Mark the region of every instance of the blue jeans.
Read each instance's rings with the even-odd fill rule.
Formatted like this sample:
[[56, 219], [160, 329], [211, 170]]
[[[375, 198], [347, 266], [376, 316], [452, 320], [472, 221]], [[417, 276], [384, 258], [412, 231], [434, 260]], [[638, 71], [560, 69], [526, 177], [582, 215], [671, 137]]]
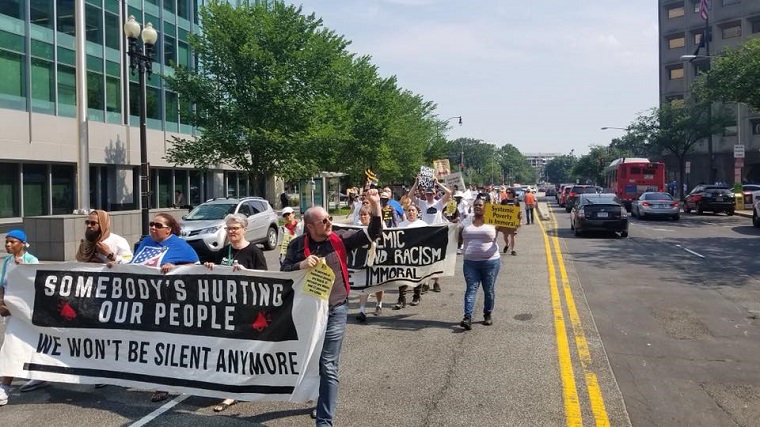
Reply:
[[463, 265], [463, 271], [466, 284], [466, 289], [464, 299], [464, 317], [468, 318], [472, 318], [473, 311], [478, 287], [482, 284], [484, 292], [484, 314], [489, 314], [493, 311], [495, 295], [494, 288], [496, 279], [500, 269], [500, 259], [478, 261], [470, 260], [464, 260]]
[[317, 411], [316, 426], [332, 426], [338, 399], [338, 389], [339, 381], [338, 377], [340, 352], [345, 334], [347, 320], [348, 304], [344, 303], [329, 310], [328, 318], [322, 351], [320, 356], [319, 367], [320, 381], [318, 398], [316, 407]]
[[534, 207], [530, 206], [527, 206], [525, 210], [526, 212], [526, 224], [530, 224], [534, 222]]

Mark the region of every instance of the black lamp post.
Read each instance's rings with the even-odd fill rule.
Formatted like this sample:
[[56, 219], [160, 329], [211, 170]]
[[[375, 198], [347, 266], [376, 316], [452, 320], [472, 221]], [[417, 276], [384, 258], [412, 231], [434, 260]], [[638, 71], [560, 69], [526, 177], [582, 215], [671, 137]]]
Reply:
[[[464, 157], [463, 142], [460, 141], [460, 171], [464, 173]], [[462, 123], [462, 116], [455, 116], [447, 119], [446, 118], [446, 122], [450, 121], [454, 119], [458, 119], [458, 123], [461, 127]]]
[[[152, 72], [152, 65], [153, 47], [156, 42], [158, 34], [149, 21], [142, 30], [140, 24], [131, 15], [123, 27], [128, 40], [128, 53], [132, 76], [137, 70], [139, 77], [139, 115], [140, 137], [140, 165], [139, 174], [141, 198], [141, 239], [149, 234], [150, 208], [149, 165], [147, 158], [146, 109], [147, 100], [145, 74], [150, 79]], [[137, 39], [140, 35], [142, 40], [142, 46], [138, 46]]]

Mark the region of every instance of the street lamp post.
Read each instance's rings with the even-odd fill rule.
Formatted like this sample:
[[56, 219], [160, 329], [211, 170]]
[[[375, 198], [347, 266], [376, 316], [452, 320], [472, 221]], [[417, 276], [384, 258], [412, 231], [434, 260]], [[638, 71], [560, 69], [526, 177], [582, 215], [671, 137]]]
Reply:
[[[460, 172], [464, 173], [464, 154], [463, 141], [460, 141]], [[458, 119], [458, 123], [461, 127], [462, 123], [463, 125], [462, 116], [454, 116], [447, 119], [446, 118], [446, 122], [450, 121], [454, 119]]]
[[[130, 15], [123, 28], [128, 40], [128, 54], [130, 61], [130, 68], [133, 76], [136, 70], [139, 76], [139, 116], [140, 138], [140, 163], [139, 175], [141, 198], [141, 240], [149, 234], [149, 215], [150, 202], [149, 179], [149, 167], [147, 155], [146, 111], [147, 93], [145, 75], [150, 79], [152, 72], [153, 47], [156, 42], [158, 34], [149, 21], [142, 30], [140, 24]], [[142, 46], [138, 46], [137, 39], [140, 35], [142, 40]]]

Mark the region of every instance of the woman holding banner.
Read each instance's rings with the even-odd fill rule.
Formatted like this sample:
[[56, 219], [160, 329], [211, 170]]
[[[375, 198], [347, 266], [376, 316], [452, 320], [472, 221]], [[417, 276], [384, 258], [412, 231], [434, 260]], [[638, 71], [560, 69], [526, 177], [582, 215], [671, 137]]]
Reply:
[[[508, 252], [515, 257], [517, 254], [515, 250], [515, 241], [517, 232], [517, 228], [498, 227], [498, 231], [503, 232], [505, 245], [504, 248], [504, 253]], [[518, 227], [522, 217], [520, 209], [520, 203], [515, 198], [514, 190], [512, 188], [508, 188], [505, 193], [505, 199], [501, 200], [500, 205], [512, 205], [517, 207], [518, 211]]]
[[500, 268], [500, 256], [498, 246], [496, 242], [498, 233], [496, 227], [485, 223], [484, 218], [485, 208], [485, 200], [478, 198], [472, 203], [473, 215], [464, 222], [459, 234], [459, 242], [463, 249], [463, 273], [466, 285], [464, 300], [464, 317], [460, 324], [465, 330], [471, 330], [472, 318], [478, 287], [482, 285], [484, 293], [484, 325], [492, 325], [492, 314], [495, 296], [494, 287]]
[[[366, 304], [368, 300], [369, 294], [363, 292], [359, 297], [359, 312], [356, 317], [358, 321], [363, 323], [366, 322]], [[365, 227], [369, 226], [371, 215], [371, 211], [368, 206], [364, 206], [359, 211], [360, 224]], [[374, 314], [378, 316], [382, 314], [382, 302], [384, 294], [384, 291], [379, 291], [375, 293], [376, 299], [376, 306]], [[368, 253], [371, 253], [370, 259], [374, 259], [374, 256], [376, 243], [374, 241], [369, 243]]]

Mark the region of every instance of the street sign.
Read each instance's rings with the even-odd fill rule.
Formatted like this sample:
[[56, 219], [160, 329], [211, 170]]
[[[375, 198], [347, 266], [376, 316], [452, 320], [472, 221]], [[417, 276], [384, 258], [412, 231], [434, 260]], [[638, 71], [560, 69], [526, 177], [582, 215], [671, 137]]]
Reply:
[[691, 163], [690, 161], [686, 161], [685, 164], [685, 173], [690, 173], [690, 169]]
[[738, 144], [734, 146], [734, 158], [744, 158], [745, 156], [745, 149], [744, 145]]

